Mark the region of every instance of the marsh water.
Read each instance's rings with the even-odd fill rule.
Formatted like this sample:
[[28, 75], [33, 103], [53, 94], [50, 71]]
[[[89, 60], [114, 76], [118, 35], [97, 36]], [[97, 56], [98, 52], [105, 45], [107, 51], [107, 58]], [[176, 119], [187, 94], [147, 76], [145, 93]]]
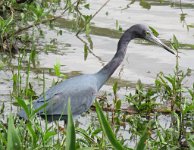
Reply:
[[[194, 58], [193, 60], [194, 52], [194, 29], [192, 28], [187, 29], [186, 25], [193, 25], [194, 15], [194, 5], [193, 1], [182, 1], [182, 10], [181, 12], [178, 0], [174, 7], [170, 7], [169, 2], [164, 2], [163, 5], [158, 5], [153, 1], [149, 1], [152, 6], [151, 9], [143, 9], [139, 4], [139, 2], [134, 3], [127, 8], [129, 1], [118, 2], [117, 0], [111, 0], [97, 15], [92, 22], [92, 33], [91, 37], [93, 42], [93, 52], [96, 56], [90, 54], [85, 62], [84, 55], [83, 44], [66, 26], [69, 22], [65, 19], [59, 19], [56, 25], [64, 31], [63, 35], [56, 37], [60, 44], [58, 48], [47, 54], [43, 52], [39, 53], [40, 68], [53, 68], [54, 64], [58, 61], [63, 65], [62, 70], [63, 73], [73, 74], [80, 73], [78, 74], [94, 73], [104, 66], [113, 56], [116, 50], [118, 39], [121, 34], [115, 30], [116, 28], [116, 19], [123, 30], [125, 30], [134, 24], [141, 23], [154, 27], [160, 33], [159, 38], [165, 42], [171, 40], [174, 34], [182, 45], [180, 57], [180, 68], [186, 70], [187, 68], [194, 69]], [[146, 84], [152, 84], [157, 74], [161, 71], [167, 74], [173, 73], [176, 61], [175, 62], [175, 57], [161, 48], [141, 40], [134, 40], [129, 44], [125, 59], [121, 66], [117, 69], [109, 81], [102, 89], [102, 91], [111, 91], [112, 85], [116, 80], [123, 89], [120, 93], [121, 95], [125, 95], [125, 86], [131, 86], [139, 80]], [[99, 7], [103, 5], [104, 1], [92, 1], [90, 13], [94, 14]], [[57, 34], [51, 31], [47, 31], [47, 39], [51, 38]], [[186, 14], [185, 22], [180, 20], [180, 19], [182, 11]], [[190, 85], [194, 79], [192, 76], [186, 84]], [[46, 44], [45, 40], [42, 44]]]
[[[43, 82], [39, 79], [43, 77], [42, 69], [44, 70], [45, 76], [45, 88], [48, 89], [52, 84], [53, 80], [58, 78], [51, 73], [55, 64], [60, 62], [61, 68], [61, 73], [66, 75], [68, 78], [76, 75], [83, 74], [94, 73], [104, 66], [112, 58], [115, 53], [118, 41], [121, 34], [116, 28], [116, 21], [123, 31], [127, 29], [134, 24], [140, 23], [148, 25], [153, 27], [160, 33], [159, 38], [163, 41], [168, 44], [170, 40], [175, 35], [181, 44], [179, 61], [181, 69], [185, 70], [189, 68], [194, 71], [194, 28], [187, 28], [187, 25], [194, 25], [194, 0], [183, 0], [180, 9], [179, 1], [173, 1], [175, 5], [171, 6], [171, 1], [165, 1], [161, 4], [151, 0], [147, 0], [151, 5], [150, 9], [143, 8], [140, 6], [138, 1], [131, 5], [129, 5], [131, 1], [125, 0], [120, 1], [116, 0], [111, 0], [95, 17], [92, 21], [92, 31], [91, 38], [93, 42], [93, 48], [92, 52], [96, 55], [89, 53], [87, 59], [84, 61], [84, 43], [77, 38], [71, 28], [71, 20], [67, 19], [65, 14], [63, 18], [56, 20], [56, 28], [62, 29], [63, 33], [60, 37], [56, 32], [48, 29], [43, 25], [45, 33], [45, 39], [40, 39], [40, 49], [38, 52], [36, 59], [36, 67], [32, 67], [30, 70], [30, 77], [29, 79], [38, 96], [43, 90]], [[176, 61], [175, 56], [160, 48], [145, 41], [139, 40], [134, 40], [129, 44], [127, 53], [123, 62], [110, 79], [102, 88], [99, 94], [100, 95], [105, 92], [112, 94], [112, 85], [117, 81], [119, 86], [118, 95], [122, 98], [127, 94], [134, 89], [136, 83], [139, 79], [146, 85], [152, 85], [158, 73], [162, 71], [166, 74], [173, 73]], [[5, 102], [7, 113], [12, 109], [16, 110], [16, 107], [10, 107], [11, 99], [10, 94], [12, 90], [13, 83], [12, 76], [12, 70], [8, 68], [0, 71], [0, 103]], [[91, 3], [89, 11], [83, 13], [89, 14], [93, 14], [103, 5], [104, 1], [102, 0], [98, 0], [94, 1], [90, 0]], [[16, 55], [16, 58], [11, 60], [10, 64], [17, 72], [18, 55]], [[191, 75], [185, 83], [186, 86], [191, 86], [194, 81], [194, 74], [193, 71]], [[50, 42], [52, 39], [57, 40], [57, 47], [49, 47]], [[80, 117], [80, 121], [83, 125], [89, 120], [86, 118], [91, 116], [89, 115], [85, 118]], [[26, 67], [23, 67], [22, 72], [25, 78]], [[44, 45], [48, 45], [48, 50], [41, 49]], [[183, 13], [186, 14], [185, 21], [181, 17]], [[24, 60], [22, 66], [26, 66], [26, 62]], [[80, 37], [84, 39], [84, 35], [80, 34]], [[4, 57], [1, 52], [2, 58]]]

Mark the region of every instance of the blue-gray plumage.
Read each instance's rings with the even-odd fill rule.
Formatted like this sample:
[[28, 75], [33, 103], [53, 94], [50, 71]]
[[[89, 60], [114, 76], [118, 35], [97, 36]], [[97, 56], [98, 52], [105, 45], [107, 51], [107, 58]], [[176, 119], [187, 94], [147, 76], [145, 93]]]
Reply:
[[[33, 102], [33, 108], [36, 109], [47, 103], [46, 107], [38, 112], [37, 114], [43, 117], [46, 115], [48, 120], [52, 121], [53, 120], [63, 119], [66, 120], [67, 118], [67, 108], [68, 100], [70, 100], [71, 104], [72, 113], [74, 116], [79, 115], [88, 110], [92, 104], [95, 98], [97, 93], [104, 84], [114, 72], [123, 60], [126, 53], [128, 43], [133, 39], [137, 38], [141, 38], [152, 42], [165, 49], [174, 55], [174, 52], [157, 38], [155, 37], [147, 26], [140, 24], [136, 24], [124, 32], [119, 41], [118, 44], [116, 53], [110, 62], [99, 71], [94, 74], [82, 75], [71, 78], [64, 81], [50, 88], [45, 94], [45, 96], [41, 96]], [[18, 114], [21, 118], [28, 119], [26, 114], [23, 109]]]

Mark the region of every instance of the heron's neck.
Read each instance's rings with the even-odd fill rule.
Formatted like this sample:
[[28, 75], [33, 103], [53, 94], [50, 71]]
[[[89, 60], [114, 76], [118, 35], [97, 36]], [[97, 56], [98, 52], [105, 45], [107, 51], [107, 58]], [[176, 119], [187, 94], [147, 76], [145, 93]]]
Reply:
[[125, 32], [120, 39], [118, 43], [117, 50], [116, 54], [114, 56], [110, 62], [106, 65], [98, 72], [97, 71], [96, 75], [98, 79], [98, 89], [100, 89], [104, 83], [105, 83], [118, 67], [121, 63], [123, 60], [126, 53], [128, 43], [134, 38], [135, 38], [131, 32], [130, 29], [126, 31]]

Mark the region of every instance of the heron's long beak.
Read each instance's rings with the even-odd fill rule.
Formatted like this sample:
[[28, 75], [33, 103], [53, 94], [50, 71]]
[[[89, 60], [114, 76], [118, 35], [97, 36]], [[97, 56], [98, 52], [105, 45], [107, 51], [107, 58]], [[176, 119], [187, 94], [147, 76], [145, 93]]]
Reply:
[[154, 43], [163, 48], [169, 52], [175, 55], [175, 53], [166, 45], [156, 37], [152, 35], [149, 37], [149, 40]]

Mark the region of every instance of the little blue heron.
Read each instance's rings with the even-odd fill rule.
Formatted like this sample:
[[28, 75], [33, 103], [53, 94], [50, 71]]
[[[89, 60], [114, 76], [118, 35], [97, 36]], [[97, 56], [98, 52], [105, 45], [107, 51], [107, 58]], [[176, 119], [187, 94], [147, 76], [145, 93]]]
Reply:
[[[101, 70], [94, 74], [89, 74], [73, 77], [62, 82], [52, 87], [43, 95], [38, 98], [38, 99], [34, 101], [32, 105], [35, 110], [47, 103], [46, 107], [41, 110], [36, 114], [44, 118], [46, 114], [46, 116], [49, 121], [58, 120], [67, 120], [67, 108], [68, 100], [70, 100], [72, 112], [73, 116], [79, 115], [88, 110], [96, 97], [97, 93], [100, 89], [110, 77], [121, 63], [123, 60], [126, 53], [127, 48], [128, 44], [132, 39], [139, 38], [147, 40], [154, 43], [170, 52], [170, 53], [174, 54], [174, 52], [157, 38], [153, 34], [151, 30], [147, 26], [140, 24], [136, 24], [131, 27], [127, 30], [124, 33], [119, 40], [116, 53], [110, 62], [104, 66]], [[22, 110], [17, 114], [21, 117], [25, 119], [29, 119], [28, 118], [24, 110]]]

